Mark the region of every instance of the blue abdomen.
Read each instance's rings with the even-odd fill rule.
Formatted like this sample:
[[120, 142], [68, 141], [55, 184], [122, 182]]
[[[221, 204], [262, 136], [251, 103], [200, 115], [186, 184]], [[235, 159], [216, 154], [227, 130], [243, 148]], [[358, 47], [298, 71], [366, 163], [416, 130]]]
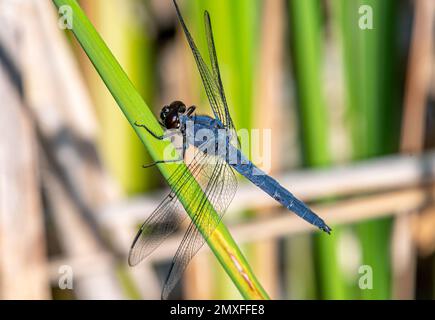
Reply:
[[240, 162], [236, 163], [230, 163], [234, 169], [253, 183], [258, 187], [268, 194], [282, 205], [296, 214], [311, 224], [328, 233], [332, 230], [326, 224], [317, 214], [310, 210], [308, 206], [296, 197], [274, 179], [265, 173], [244, 157], [240, 150], [236, 150]]

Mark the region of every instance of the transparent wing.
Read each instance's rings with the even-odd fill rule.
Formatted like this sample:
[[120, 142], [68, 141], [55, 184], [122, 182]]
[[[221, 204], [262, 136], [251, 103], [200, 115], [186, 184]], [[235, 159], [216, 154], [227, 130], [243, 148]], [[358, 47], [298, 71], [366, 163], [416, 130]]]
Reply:
[[[166, 299], [181, 277], [189, 262], [202, 246], [218, 225], [232, 200], [237, 190], [237, 181], [232, 168], [221, 158], [204, 154], [200, 172], [197, 176], [197, 180], [204, 192], [194, 198], [189, 205], [195, 214], [173, 259], [169, 273], [162, 292], [162, 298]], [[214, 209], [218, 216], [209, 213]], [[201, 231], [195, 226], [201, 225]]]
[[149, 255], [171, 234], [177, 229], [186, 216], [183, 206], [176, 196], [182, 192], [186, 194], [194, 180], [193, 174], [186, 174], [188, 170], [199, 175], [201, 170], [200, 162], [190, 162], [188, 169], [184, 166], [179, 166], [169, 179], [169, 184], [173, 186], [172, 190], [146, 220], [142, 225], [133, 242], [129, 253], [128, 262], [130, 266], [134, 266], [140, 263], [143, 259]]
[[179, 201], [175, 198], [173, 193], [171, 192], [161, 203], [142, 225], [133, 242], [129, 253], [128, 262], [130, 266], [134, 266], [140, 263], [143, 259], [149, 255], [171, 234], [177, 229], [179, 225], [184, 219], [182, 215]]
[[216, 52], [210, 19], [210, 17], [207, 11], [205, 11], [205, 24], [208, 47], [213, 72], [212, 74], [203, 59], [186, 25], [177, 4], [175, 0], [173, 1], [176, 8], [177, 14], [197, 64], [201, 77], [210, 105], [214, 114], [231, 133], [235, 133], [236, 131], [232, 120], [229, 111], [221, 79]]
[[208, 11], [205, 11], [204, 16], [205, 27], [208, 47], [209, 54], [213, 72], [215, 82], [217, 85], [218, 92], [214, 92], [214, 95], [218, 95], [220, 97], [219, 102], [219, 108], [224, 110], [221, 112], [224, 113], [224, 119], [221, 118], [221, 120], [226, 127], [227, 128], [234, 131], [233, 133], [235, 134], [235, 127], [230, 114], [222, 82], [215, 45], [214, 39], [210, 17]]
[[[181, 193], [189, 195], [188, 211], [196, 213], [193, 218], [174, 257], [162, 294], [163, 299], [167, 297], [181, 277], [188, 263], [201, 247], [220, 222], [227, 208], [231, 202], [237, 190], [237, 181], [232, 168], [220, 157], [212, 156], [197, 150], [194, 157], [187, 168], [180, 166], [169, 179], [173, 189], [170, 193], [143, 224], [136, 236], [131, 247], [128, 260], [130, 266], [136, 265], [155, 250], [167, 237], [175, 231], [186, 216], [184, 209], [177, 197]], [[194, 193], [194, 188], [191, 188], [194, 181], [198, 183], [203, 191], [202, 193]], [[201, 233], [196, 227], [196, 223], [202, 226]], [[214, 209], [218, 216], [209, 214]], [[186, 174], [188, 170], [192, 174]]]

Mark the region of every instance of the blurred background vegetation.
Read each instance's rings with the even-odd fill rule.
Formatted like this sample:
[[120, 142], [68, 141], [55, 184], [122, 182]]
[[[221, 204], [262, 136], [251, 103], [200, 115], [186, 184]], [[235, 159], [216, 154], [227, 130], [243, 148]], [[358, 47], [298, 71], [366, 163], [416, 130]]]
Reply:
[[[414, 209], [382, 205], [394, 199], [389, 192], [412, 189], [423, 193], [420, 181], [400, 184], [402, 172], [395, 172], [399, 184], [382, 189], [383, 178], [390, 175], [390, 161], [417, 161], [433, 147], [434, 55], [433, 47], [435, 6], [428, 0], [217, 0], [179, 0], [185, 19], [202, 53], [207, 54], [202, 12], [207, 9], [211, 15], [223, 81], [236, 128], [272, 128], [272, 174], [279, 179], [300, 171], [301, 180], [290, 181], [288, 188], [298, 196], [298, 191], [317, 187], [313, 178], [310, 185], [293, 190], [291, 186], [303, 183], [303, 173], [321, 172], [332, 188], [340, 172], [332, 169], [380, 161], [378, 170], [367, 171], [369, 179], [379, 179], [376, 188], [365, 187], [365, 177], [348, 175], [349, 182], [358, 192], [305, 192], [301, 196], [322, 209], [321, 214], [326, 221], [332, 221], [334, 231], [330, 237], [296, 227], [278, 235], [244, 241], [243, 249], [258, 278], [273, 299], [350, 299], [435, 298], [435, 216], [431, 199], [434, 187]], [[81, 73], [57, 87], [69, 87], [73, 81], [84, 83], [79, 89], [95, 123], [90, 136], [95, 155], [88, 170], [102, 170], [97, 182], [83, 177], [83, 184], [92, 184], [96, 190], [103, 184], [108, 191], [93, 193], [92, 197], [101, 199], [84, 201], [96, 214], [93, 218], [65, 225], [57, 223], [56, 212], [65, 209], [44, 193], [41, 202], [44, 234], [42, 259], [51, 261], [42, 273], [52, 280], [52, 289], [41, 295], [55, 299], [112, 297], [117, 298], [158, 298], [171, 255], [165, 251], [158, 257], [133, 270], [127, 267], [125, 256], [138, 226], [157, 203], [166, 187], [156, 169], [141, 169], [150, 158], [86, 56], [72, 38], [67, 40], [46, 36], [46, 47], [64, 46], [75, 57], [67, 56], [64, 66], [79, 61], [70, 67]], [[157, 114], [163, 105], [178, 100], [199, 106], [199, 113], [211, 113], [191, 54], [180, 28], [171, 0], [79, 0], [80, 4], [146, 101]], [[233, 299], [241, 297], [212, 255], [205, 251], [193, 259], [174, 298]], [[275, 204], [268, 203], [257, 207], [239, 205], [224, 217], [231, 226], [253, 223], [260, 230], [263, 222], [285, 214]], [[57, 289], [58, 265], [72, 265], [75, 271], [95, 266], [96, 271], [79, 271], [73, 274], [84, 283], [77, 291]], [[29, 18], [38, 21], [46, 20], [40, 11], [52, 10], [45, 28], [57, 29], [54, 7], [49, 4], [38, 8], [27, 5]], [[361, 198], [383, 195], [379, 203], [387, 212], [372, 213], [373, 208], [356, 201]], [[352, 210], [337, 217], [326, 209], [347, 201], [357, 207], [354, 219]], [[361, 289], [362, 265], [370, 266], [373, 273], [373, 289]], [[78, 237], [84, 238], [82, 247], [65, 244], [63, 231], [73, 225], [77, 228], [69, 236], [72, 242]], [[35, 116], [36, 128], [43, 125], [41, 136], [51, 133], [43, 127], [50, 117], [48, 110], [41, 117]], [[49, 175], [45, 193], [50, 194], [50, 185], [65, 182]], [[371, 12], [373, 28], [362, 29], [360, 23], [370, 23]], [[43, 159], [42, 164], [46, 171], [55, 170]], [[427, 177], [434, 178], [430, 160]], [[53, 67], [54, 61], [46, 58], [46, 68]], [[104, 282], [101, 269], [110, 274]], [[84, 235], [83, 228], [95, 230]]]

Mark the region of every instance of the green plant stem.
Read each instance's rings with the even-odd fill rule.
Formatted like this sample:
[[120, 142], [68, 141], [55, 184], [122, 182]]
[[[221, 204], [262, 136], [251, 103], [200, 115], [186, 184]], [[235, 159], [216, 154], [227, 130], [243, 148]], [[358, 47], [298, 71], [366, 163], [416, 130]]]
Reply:
[[[73, 26], [72, 31], [121, 109], [127, 119], [134, 129], [154, 160], [162, 159], [165, 148], [170, 146], [170, 142], [158, 141], [133, 124], [138, 121], [146, 125], [157, 134], [163, 132], [153, 114], [133, 85], [111, 52], [83, 12], [75, 0], [52, 0], [57, 7], [68, 6], [73, 12]], [[242, 295], [246, 299], [268, 299], [269, 297], [256, 278], [246, 260], [224, 224], [220, 223], [211, 236], [207, 238], [207, 243]], [[159, 170], [167, 181], [179, 164], [159, 164]], [[189, 199], [182, 193], [178, 197], [191, 218], [195, 213], [190, 205]], [[192, 188], [191, 194], [201, 193], [202, 189], [196, 183]], [[197, 227], [204, 234], [204, 227], [198, 222]], [[213, 210], [209, 213], [215, 216], [211, 218], [217, 219], [217, 213]]]
[[[118, 183], [123, 193], [133, 195], [147, 191], [155, 187], [158, 183], [158, 169], [154, 168], [144, 171], [140, 164], [151, 162], [151, 158], [132, 128], [119, 111], [114, 100], [94, 69], [88, 58], [83, 53], [77, 44], [76, 51], [80, 53], [80, 61], [84, 68], [87, 83], [95, 105], [100, 125], [98, 142], [100, 152], [107, 169]], [[135, 0], [133, 1], [81, 0], [81, 6], [112, 51], [141, 95], [150, 104], [155, 98], [156, 86], [152, 80], [155, 76], [154, 64], [155, 56], [154, 41], [150, 35], [150, 31], [143, 27], [143, 19], [136, 19], [138, 13], [133, 9], [140, 8], [145, 9], [147, 3]], [[112, 20], [116, 16], [116, 25]]]

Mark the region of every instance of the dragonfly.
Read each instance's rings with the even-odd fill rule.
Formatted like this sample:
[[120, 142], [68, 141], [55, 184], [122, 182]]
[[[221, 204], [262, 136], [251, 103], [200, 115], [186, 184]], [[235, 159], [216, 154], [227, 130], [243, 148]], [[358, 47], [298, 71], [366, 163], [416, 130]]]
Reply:
[[[206, 94], [214, 116], [200, 115], [195, 114], [195, 106], [186, 107], [182, 101], [175, 101], [163, 107], [160, 113], [160, 123], [166, 131], [163, 135], [158, 135], [146, 126], [136, 122], [135, 124], [144, 129], [154, 138], [161, 140], [166, 139], [175, 134], [182, 136], [183, 140], [180, 159], [176, 159], [156, 161], [146, 167], [168, 162], [186, 161], [186, 165], [177, 167], [170, 177], [168, 182], [171, 187], [171, 191], [145, 221], [135, 237], [129, 252], [128, 262], [130, 266], [135, 266], [148, 256], [168, 237], [177, 230], [187, 215], [179, 197], [182, 193], [189, 201], [188, 205], [193, 215], [182, 240], [173, 258], [162, 292], [162, 299], [166, 299], [180, 279], [189, 262], [220, 223], [237, 190], [237, 180], [234, 170], [242, 175], [278, 202], [312, 225], [329, 234], [332, 229], [304, 203], [296, 197], [274, 179], [261, 170], [245, 157], [241, 151], [234, 124], [231, 118], [220, 73], [209, 12], [204, 12], [205, 30], [211, 67], [210, 69], [204, 61], [186, 25], [176, 1], [173, 0], [178, 18], [196, 62]], [[191, 145], [197, 151], [187, 166], [186, 151]], [[213, 133], [206, 139], [196, 139], [195, 135], [203, 130]], [[197, 192], [194, 185], [199, 185], [203, 192]], [[202, 226], [200, 231], [198, 225]]]

